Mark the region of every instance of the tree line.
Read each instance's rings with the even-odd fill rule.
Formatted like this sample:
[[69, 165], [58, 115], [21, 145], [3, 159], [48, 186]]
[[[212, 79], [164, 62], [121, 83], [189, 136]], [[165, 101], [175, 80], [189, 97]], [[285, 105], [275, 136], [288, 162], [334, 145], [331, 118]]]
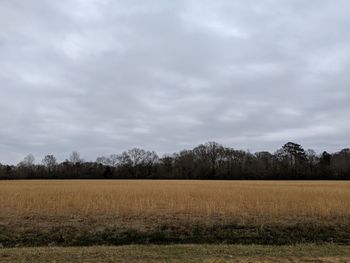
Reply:
[[350, 149], [344, 149], [335, 153], [329, 153], [325, 151], [321, 154], [316, 154], [315, 150], [304, 150], [302, 146], [296, 143], [289, 142], [273, 153], [265, 151], [253, 153], [224, 146], [215, 142], [209, 142], [200, 145], [191, 150], [185, 150], [169, 155], [159, 156], [156, 152], [135, 148], [122, 153], [98, 157], [95, 162], [87, 162], [83, 160], [78, 152], [73, 152], [64, 162], [58, 163], [54, 155], [46, 155], [40, 164], [36, 164], [34, 156], [30, 154], [23, 159], [18, 165], [6, 165], [0, 164], [0, 179], [186, 179], [227, 180], [329, 180], [350, 180]]

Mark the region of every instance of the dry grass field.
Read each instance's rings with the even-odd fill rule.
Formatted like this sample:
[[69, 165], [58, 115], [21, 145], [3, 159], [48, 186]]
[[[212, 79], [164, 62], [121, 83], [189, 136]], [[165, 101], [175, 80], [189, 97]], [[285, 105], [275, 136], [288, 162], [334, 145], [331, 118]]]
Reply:
[[340, 181], [175, 181], [151, 181], [139, 180], [135, 181], [67, 180], [34, 180], [32, 181], [0, 181], [0, 245], [6, 246], [57, 245], [114, 245], [140, 243], [202, 243], [287, 244], [325, 242], [335, 242], [350, 245], [350, 182]]
[[0, 205], [1, 217], [42, 216], [82, 216], [86, 217], [101, 216], [147, 216], [151, 215], [182, 216], [198, 216], [205, 217], [218, 216], [241, 219], [262, 218], [273, 220], [279, 220], [284, 218], [303, 217], [313, 218], [321, 220], [328, 218], [347, 218], [350, 214], [350, 182], [322, 182], [300, 181], [295, 182], [275, 181], [135, 181], [123, 180], [119, 181], [0, 181]]

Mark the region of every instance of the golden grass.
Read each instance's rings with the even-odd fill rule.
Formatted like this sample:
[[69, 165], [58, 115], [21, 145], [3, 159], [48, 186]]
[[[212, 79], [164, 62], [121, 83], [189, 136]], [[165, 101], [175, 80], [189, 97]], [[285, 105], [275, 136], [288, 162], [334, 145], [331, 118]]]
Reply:
[[143, 180], [133, 181], [124, 180], [114, 181], [71, 180], [67, 181], [60, 180], [48, 181], [41, 180], [39, 181], [0, 181], [0, 218], [28, 216], [79, 216], [90, 217], [103, 215], [108, 216], [195, 216], [204, 217], [219, 216], [233, 218], [266, 218], [277, 219], [297, 217], [305, 217], [322, 220], [328, 218], [350, 218], [350, 182], [300, 181], [179, 181], [147, 181]]

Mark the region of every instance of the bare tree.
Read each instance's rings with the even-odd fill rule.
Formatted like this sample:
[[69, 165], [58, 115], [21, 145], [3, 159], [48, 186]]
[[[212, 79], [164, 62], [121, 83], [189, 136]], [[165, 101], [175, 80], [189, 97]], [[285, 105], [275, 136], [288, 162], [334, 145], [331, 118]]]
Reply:
[[69, 158], [69, 162], [73, 163], [71, 164], [75, 164], [82, 163], [83, 161], [83, 159], [81, 159], [79, 152], [75, 151], [73, 151]]
[[24, 166], [29, 167], [34, 165], [35, 161], [35, 156], [34, 158], [33, 154], [29, 154], [17, 165], [22, 166]]
[[306, 157], [310, 165], [316, 165], [319, 161], [316, 153], [313, 149], [309, 149], [305, 151]]
[[54, 155], [47, 155], [43, 158], [42, 162], [44, 166], [45, 165], [48, 168], [49, 172], [52, 171], [53, 168], [57, 165], [57, 161]]
[[116, 167], [118, 163], [118, 155], [116, 154], [111, 154], [109, 158], [110, 164], [111, 166]]
[[200, 169], [206, 172], [207, 176], [213, 178], [217, 176], [217, 171], [221, 162], [224, 158], [224, 147], [221, 145], [215, 142], [207, 142], [209, 143], [202, 144], [193, 149], [193, 152], [197, 158], [198, 166]]
[[146, 153], [145, 150], [137, 148], [134, 148], [130, 150], [129, 149], [128, 154], [129, 156], [133, 167], [135, 167], [143, 163], [145, 158]]
[[97, 163], [100, 164], [107, 166], [111, 166], [116, 167], [119, 161], [119, 156], [115, 154], [110, 155], [109, 157], [103, 156], [98, 157], [96, 160]]
[[97, 157], [96, 162], [96, 163], [104, 165], [109, 165], [110, 161], [109, 158], [108, 158], [104, 156], [99, 156], [101, 157]]

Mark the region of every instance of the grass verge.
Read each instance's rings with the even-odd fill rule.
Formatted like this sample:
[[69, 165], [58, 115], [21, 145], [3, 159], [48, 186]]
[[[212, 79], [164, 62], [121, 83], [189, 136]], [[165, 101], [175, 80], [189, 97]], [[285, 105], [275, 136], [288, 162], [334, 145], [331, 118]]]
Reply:
[[57, 246], [73, 246], [116, 245], [145, 244], [248, 244], [275, 245], [287, 245], [303, 243], [332, 243], [350, 245], [350, 224], [337, 222], [320, 223], [305, 220], [261, 225], [252, 223], [242, 223], [225, 220], [201, 221], [200, 219], [190, 220], [172, 218], [166, 219], [158, 219], [123, 218], [97, 221], [81, 220], [76, 221], [62, 218], [55, 218], [56, 222], [49, 219], [23, 219], [16, 222], [9, 222], [0, 224], [0, 246], [7, 247]]
[[349, 262], [350, 258], [350, 246], [330, 245], [321, 245], [303, 244], [305, 245], [285, 246], [234, 245], [182, 245], [160, 246], [153, 245], [149, 246], [139, 245], [112, 247], [101, 246], [87, 247], [56, 247], [44, 248], [40, 247], [36, 248], [12, 248], [0, 249], [0, 262], [87, 262], [190, 262]]

